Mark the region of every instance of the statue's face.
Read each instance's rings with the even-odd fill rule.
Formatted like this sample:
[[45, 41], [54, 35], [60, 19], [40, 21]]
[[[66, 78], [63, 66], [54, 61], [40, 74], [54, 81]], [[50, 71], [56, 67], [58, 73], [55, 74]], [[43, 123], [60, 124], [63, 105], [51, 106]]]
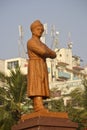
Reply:
[[32, 32], [35, 36], [40, 37], [41, 37], [44, 30], [43, 31], [43, 26], [38, 26], [34, 28]]

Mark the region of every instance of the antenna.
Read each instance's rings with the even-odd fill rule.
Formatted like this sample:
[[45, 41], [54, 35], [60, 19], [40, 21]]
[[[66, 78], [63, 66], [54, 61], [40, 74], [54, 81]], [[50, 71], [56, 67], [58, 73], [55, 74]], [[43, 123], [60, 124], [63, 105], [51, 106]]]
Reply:
[[56, 31], [54, 44], [54, 48], [58, 48], [59, 40], [59, 33], [60, 32]]
[[55, 36], [55, 25], [52, 25], [51, 28], [51, 32], [52, 42], [51, 47], [53, 50]]
[[68, 46], [68, 49], [72, 49], [72, 45], [71, 38], [71, 32], [69, 32], [68, 35], [68, 44], [67, 42]]
[[26, 56], [25, 55], [26, 53], [24, 45], [24, 40], [23, 42], [24, 38], [23, 40], [24, 36], [24, 33], [22, 25], [19, 25], [18, 27], [19, 31], [19, 35], [18, 46], [19, 57], [21, 57], [25, 58]]
[[20, 25], [18, 26], [19, 30], [19, 37], [23, 38], [23, 27]]
[[52, 49], [58, 48], [59, 38], [58, 39], [59, 35], [59, 32], [55, 30], [55, 25], [52, 25], [51, 30], [52, 43], [51, 46]]
[[47, 24], [48, 23], [44, 24], [44, 31], [42, 35], [41, 40], [43, 43], [46, 43], [46, 39], [47, 31]]

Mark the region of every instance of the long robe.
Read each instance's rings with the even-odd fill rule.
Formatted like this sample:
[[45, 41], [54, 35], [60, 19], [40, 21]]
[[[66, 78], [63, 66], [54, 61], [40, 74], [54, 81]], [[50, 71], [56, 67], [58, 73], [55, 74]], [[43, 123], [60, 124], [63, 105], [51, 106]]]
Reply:
[[40, 41], [33, 38], [32, 38], [28, 41], [27, 45], [28, 55], [29, 58], [28, 63], [28, 73], [27, 80], [28, 78], [27, 84], [28, 82], [27, 87], [27, 91], [28, 97], [32, 97], [30, 98], [37, 96], [43, 96], [41, 97], [45, 98], [49, 97], [49, 90], [48, 75], [48, 71], [46, 62], [46, 58], [54, 58], [56, 57], [56, 53], [50, 49], [44, 44]]

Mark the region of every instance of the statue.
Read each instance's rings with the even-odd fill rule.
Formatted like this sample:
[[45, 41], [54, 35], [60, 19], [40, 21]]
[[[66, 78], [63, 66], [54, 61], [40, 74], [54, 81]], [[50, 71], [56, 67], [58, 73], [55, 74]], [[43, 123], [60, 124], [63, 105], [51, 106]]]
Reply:
[[28, 73], [27, 80], [28, 78], [27, 85], [27, 91], [28, 97], [32, 99], [33, 101], [34, 110], [35, 112], [42, 111], [46, 111], [48, 110], [44, 107], [43, 103], [43, 99], [45, 99], [49, 97], [49, 90], [48, 75], [48, 71], [46, 62], [46, 58], [50, 58], [52, 59], [56, 57], [56, 53], [49, 48], [45, 44], [40, 41], [40, 37], [41, 37], [44, 30], [44, 27], [42, 23], [38, 20], [37, 20], [33, 22], [30, 27], [32, 34], [31, 40], [30, 38], [27, 43], [27, 48], [29, 60], [28, 65]]

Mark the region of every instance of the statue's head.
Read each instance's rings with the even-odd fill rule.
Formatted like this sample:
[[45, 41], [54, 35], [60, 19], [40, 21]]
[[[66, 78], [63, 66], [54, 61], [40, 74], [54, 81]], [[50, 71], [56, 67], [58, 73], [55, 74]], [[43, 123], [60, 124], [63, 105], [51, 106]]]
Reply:
[[41, 26], [43, 31], [44, 31], [44, 27], [42, 23], [41, 24], [40, 20], [37, 20], [33, 22], [30, 27], [32, 33], [33, 31], [37, 26]]

